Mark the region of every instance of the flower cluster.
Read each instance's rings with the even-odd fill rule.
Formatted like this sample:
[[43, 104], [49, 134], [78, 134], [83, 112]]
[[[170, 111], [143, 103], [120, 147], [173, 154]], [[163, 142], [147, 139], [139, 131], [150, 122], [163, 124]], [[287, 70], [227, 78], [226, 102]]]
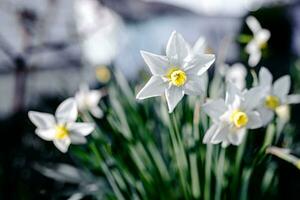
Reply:
[[99, 102], [101, 98], [101, 93], [97, 90], [90, 90], [87, 85], [81, 85], [80, 90], [76, 93], [75, 98], [71, 98], [67, 99], [60, 104], [57, 109], [54, 115], [46, 113], [31, 111], [28, 113], [29, 117], [32, 122], [37, 128], [35, 132], [39, 137], [47, 141], [53, 141], [54, 145], [63, 153], [67, 152], [68, 149], [71, 143], [74, 144], [83, 144], [87, 142], [85, 137], [94, 131], [95, 127], [94, 123], [80, 122], [76, 122], [78, 116], [78, 112], [90, 112], [94, 117], [98, 118], [102, 117], [103, 113], [101, 109], [98, 106]]
[[[287, 75], [280, 78], [272, 84], [272, 75], [266, 68], [262, 67], [259, 72], [259, 81], [258, 85], [250, 89], [244, 89], [245, 85], [246, 69], [240, 63], [225, 70], [226, 83], [227, 87], [226, 92], [225, 99], [209, 100], [203, 105], [204, 112], [211, 118], [213, 123], [206, 133], [202, 142], [216, 144], [221, 142], [224, 147], [229, 144], [240, 145], [248, 129], [256, 129], [266, 125], [273, 119], [276, 109], [283, 105], [300, 102], [300, 95], [288, 95], [290, 88], [290, 77]], [[166, 56], [157, 55], [143, 51], [141, 53], [152, 74], [151, 78], [141, 91], [137, 95], [136, 99], [143, 99], [156, 96], [160, 96], [164, 93], [166, 97], [170, 114], [185, 94], [190, 95], [205, 95], [204, 90], [204, 84], [201, 77], [209, 68], [215, 60], [215, 56], [211, 54], [204, 54], [202, 50], [198, 52], [187, 43], [180, 34], [173, 32], [167, 45], [166, 52]], [[255, 35], [246, 48], [250, 56], [249, 65], [253, 66], [257, 64], [260, 58], [259, 47], [269, 39], [270, 35], [269, 31], [261, 28], [257, 20], [253, 17], [249, 17], [246, 22]]]

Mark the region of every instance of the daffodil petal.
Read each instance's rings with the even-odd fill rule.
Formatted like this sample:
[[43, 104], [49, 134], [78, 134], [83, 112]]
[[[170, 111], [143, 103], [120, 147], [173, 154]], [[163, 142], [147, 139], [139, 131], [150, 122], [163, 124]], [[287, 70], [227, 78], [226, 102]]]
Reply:
[[69, 98], [62, 102], [58, 107], [55, 114], [57, 121], [58, 119], [58, 123], [64, 124], [62, 123], [72, 122], [76, 121], [78, 113], [77, 109], [77, 105], [75, 99], [73, 98]]
[[95, 127], [96, 126], [92, 123], [78, 122], [76, 123], [72, 123], [68, 125], [68, 129], [71, 133], [86, 136], [90, 134], [94, 131]]
[[195, 43], [192, 49], [192, 50], [194, 54], [203, 54], [205, 50], [206, 46], [206, 42], [204, 37], [199, 37]]
[[263, 67], [262, 67], [259, 72], [259, 85], [263, 87], [267, 87], [271, 88], [272, 83], [273, 79], [273, 77], [269, 70], [267, 68]]
[[137, 95], [136, 98], [141, 100], [144, 99], [157, 96], [161, 96], [164, 92], [167, 87], [168, 87], [168, 83], [163, 80], [160, 76], [152, 76], [145, 86], [143, 87]]
[[90, 109], [91, 114], [95, 117], [99, 119], [103, 117], [103, 112], [100, 107], [96, 106], [92, 107]]
[[289, 75], [286, 75], [276, 80], [273, 85], [273, 94], [280, 98], [281, 100], [285, 100], [285, 99], [288, 94], [290, 90], [291, 84], [291, 80]]
[[165, 94], [168, 106], [169, 112], [169, 113], [173, 112], [173, 111], [176, 106], [180, 101], [183, 97], [184, 96], [184, 92], [182, 88], [174, 86], [171, 86], [171, 87], [165, 90]]
[[55, 138], [55, 134], [56, 132], [54, 128], [44, 129], [40, 129], [38, 127], [35, 131], [35, 132], [38, 136], [44, 140], [49, 141], [51, 141]]
[[254, 87], [244, 93], [244, 100], [243, 105], [242, 107], [247, 111], [253, 110], [255, 108], [260, 104], [266, 93], [267, 89], [268, 88], [262, 87]]
[[88, 141], [87, 140], [83, 135], [72, 133], [74, 134], [70, 134], [70, 137], [69, 135], [72, 144], [84, 144]]
[[47, 129], [51, 128], [55, 126], [55, 119], [53, 115], [46, 113], [39, 112], [33, 111], [28, 111], [30, 112], [28, 114], [29, 118], [36, 127], [40, 129]]
[[249, 56], [248, 63], [250, 67], [254, 67], [258, 64], [260, 60], [262, 55], [260, 50], [255, 51], [251, 52]]
[[223, 99], [217, 99], [219, 100], [215, 100], [205, 103], [202, 108], [203, 108], [203, 111], [208, 115], [215, 121], [219, 121], [221, 116], [225, 113], [227, 108]]
[[205, 86], [203, 82], [205, 80], [201, 80], [201, 77], [194, 75], [190, 75], [188, 78], [188, 80], [184, 86], [184, 93], [190, 95], [198, 95], [203, 94], [205, 90]]
[[102, 96], [101, 92], [98, 90], [92, 90], [88, 92], [87, 97], [87, 99], [88, 97], [87, 102], [91, 108], [92, 107], [97, 106]]
[[255, 34], [255, 39], [258, 44], [261, 44], [266, 43], [269, 39], [271, 35], [270, 31], [266, 29], [261, 29], [263, 30], [258, 31], [256, 35]]
[[263, 125], [262, 122], [261, 117], [257, 111], [253, 111], [248, 113], [247, 114], [248, 119], [247, 128], [251, 129], [255, 129], [261, 127]]
[[212, 65], [215, 60], [215, 55], [211, 54], [198, 54], [200, 55], [196, 55], [186, 64], [185, 69], [188, 75], [189, 74], [194, 74], [201, 75], [208, 70], [211, 65]]
[[150, 70], [153, 75], [164, 75], [166, 74], [169, 67], [169, 65], [167, 57], [158, 55], [144, 51], [142, 51], [140, 52], [145, 62], [148, 66]]
[[189, 55], [191, 50], [188, 44], [180, 34], [175, 31], [173, 31], [167, 44], [166, 50], [166, 54], [171, 64], [177, 66], [181, 67], [183, 63], [183, 62]]
[[219, 126], [219, 127], [216, 131], [214, 135], [211, 139], [211, 143], [213, 144], [217, 144], [221, 142], [226, 140], [229, 130], [229, 127], [227, 126]]
[[66, 153], [67, 152], [69, 147], [71, 143], [71, 139], [68, 137], [63, 138], [65, 139], [57, 139], [53, 140], [53, 142], [57, 149], [61, 151], [62, 153]]
[[264, 107], [260, 107], [256, 110], [259, 112], [262, 123], [263, 126], [267, 125], [269, 123], [273, 120], [274, 116], [274, 111], [271, 110]]
[[203, 143], [204, 143], [206, 144], [211, 142], [211, 138], [213, 137], [215, 133], [218, 128], [218, 125], [216, 124], [212, 124], [208, 130], [206, 132], [203, 139]]
[[292, 94], [294, 95], [288, 95], [286, 101], [287, 104], [296, 104], [300, 103], [300, 95], [296, 94]]
[[261, 26], [257, 19], [256, 18], [252, 16], [248, 16], [246, 19], [246, 23], [250, 30], [254, 33], [258, 32], [261, 28]]
[[228, 139], [230, 143], [234, 145], [238, 145], [242, 143], [243, 139], [244, 138], [246, 133], [246, 129], [244, 128], [239, 128], [241, 129], [237, 129], [233, 132], [230, 132], [228, 135]]

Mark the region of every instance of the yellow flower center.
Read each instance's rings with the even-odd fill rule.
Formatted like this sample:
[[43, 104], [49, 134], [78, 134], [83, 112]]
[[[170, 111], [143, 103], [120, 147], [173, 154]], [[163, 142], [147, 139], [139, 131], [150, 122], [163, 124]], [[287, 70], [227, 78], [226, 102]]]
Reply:
[[279, 98], [275, 96], [270, 95], [266, 97], [265, 100], [265, 106], [270, 109], [273, 110], [275, 110], [279, 105], [280, 107], [280, 102]]
[[248, 122], [248, 117], [246, 113], [239, 110], [236, 110], [232, 112], [230, 116], [230, 122], [231, 122], [238, 128], [240, 128], [246, 126]]
[[184, 85], [186, 81], [186, 73], [182, 70], [181, 70], [178, 68], [171, 68], [168, 72], [166, 76], [172, 84], [178, 87]]
[[268, 45], [268, 43], [266, 42], [264, 42], [260, 44], [260, 48], [263, 49], [267, 49]]
[[69, 132], [67, 128], [63, 125], [57, 125], [55, 128], [56, 131], [55, 136], [56, 139], [63, 139], [69, 135]]
[[103, 83], [107, 83], [111, 78], [111, 73], [109, 69], [105, 66], [100, 66], [96, 68], [96, 78], [97, 78], [99, 82]]

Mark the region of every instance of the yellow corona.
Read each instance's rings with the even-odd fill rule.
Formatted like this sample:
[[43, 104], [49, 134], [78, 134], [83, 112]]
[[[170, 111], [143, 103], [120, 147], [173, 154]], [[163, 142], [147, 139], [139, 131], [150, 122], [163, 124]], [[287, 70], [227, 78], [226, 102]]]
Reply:
[[55, 138], [58, 139], [63, 139], [69, 135], [69, 132], [67, 128], [63, 125], [59, 125], [55, 127], [56, 132], [55, 134]]
[[246, 126], [248, 122], [248, 117], [246, 113], [239, 110], [236, 110], [232, 112], [230, 116], [230, 122], [231, 122], [236, 126], [234, 127], [240, 128]]
[[171, 68], [168, 72], [166, 76], [172, 84], [178, 87], [179, 87], [185, 84], [187, 77], [186, 78], [186, 73], [182, 70], [178, 68]]
[[280, 107], [280, 102], [279, 98], [275, 96], [270, 95], [266, 97], [265, 100], [265, 106], [270, 109], [273, 110], [275, 110], [279, 105]]

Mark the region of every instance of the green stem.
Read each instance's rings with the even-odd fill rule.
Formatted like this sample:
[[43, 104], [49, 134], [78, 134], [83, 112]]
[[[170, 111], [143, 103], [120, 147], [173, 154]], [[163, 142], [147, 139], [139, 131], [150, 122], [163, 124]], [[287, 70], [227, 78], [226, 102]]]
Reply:
[[206, 200], [210, 200], [211, 188], [211, 172], [212, 156], [212, 152], [213, 148], [212, 144], [207, 144], [206, 154], [205, 161], [205, 178], [204, 195], [204, 199]]
[[96, 143], [92, 143], [91, 142], [90, 147], [92, 151], [95, 155], [98, 163], [106, 177], [112, 188], [117, 198], [117, 199], [121, 200], [125, 200], [114, 179], [112, 174], [110, 172], [108, 167], [105, 162], [102, 158], [95, 144]]
[[169, 126], [171, 141], [173, 145], [173, 149], [176, 163], [177, 165], [180, 178], [181, 185], [184, 195], [185, 199], [189, 199], [188, 191], [187, 186], [187, 182], [185, 174], [187, 165], [187, 159], [184, 150], [183, 144], [181, 138], [180, 139], [179, 129], [177, 125], [176, 119], [174, 114], [172, 114], [172, 119], [171, 121], [169, 117]]
[[216, 185], [216, 191], [215, 200], [220, 200], [221, 198], [222, 189], [223, 181], [224, 170], [225, 158], [225, 154], [226, 148], [221, 148], [221, 150], [218, 162], [217, 168]]
[[[247, 138], [246, 136], [244, 140], [242, 143], [238, 148], [235, 160], [235, 164], [234, 169], [235, 167], [233, 181], [233, 185], [231, 193], [234, 194], [236, 194], [236, 191], [238, 191], [238, 182], [240, 179], [240, 170], [242, 162], [242, 158], [244, 154], [245, 149], [247, 140]], [[247, 136], [247, 132], [246, 135]]]

